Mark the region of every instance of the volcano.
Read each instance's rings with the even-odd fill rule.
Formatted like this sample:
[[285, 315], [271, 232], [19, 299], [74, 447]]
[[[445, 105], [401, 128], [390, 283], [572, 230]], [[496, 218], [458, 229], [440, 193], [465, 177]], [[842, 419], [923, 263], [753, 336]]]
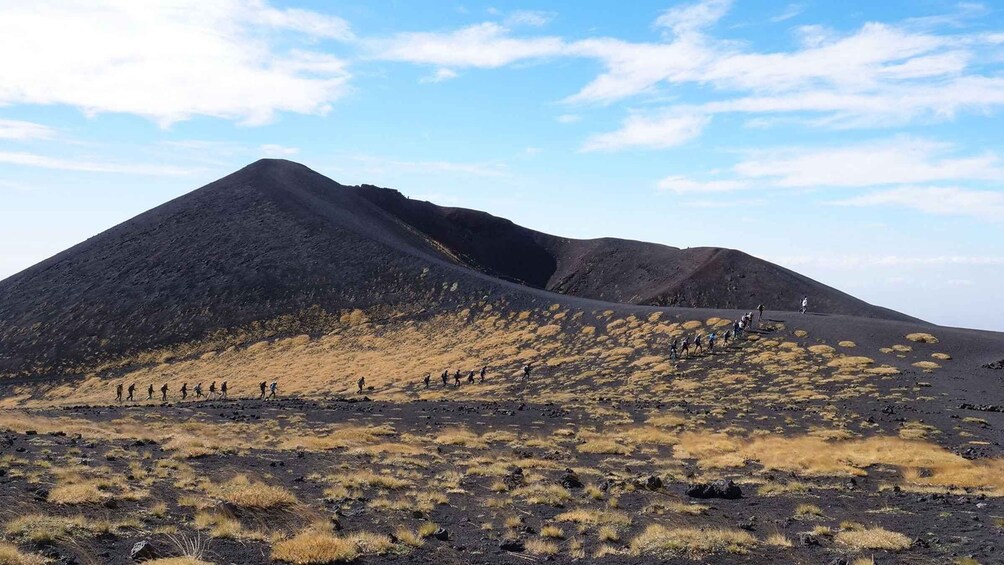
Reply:
[[801, 296], [809, 296], [814, 309], [827, 313], [912, 321], [908, 316], [872, 305], [792, 271], [735, 250], [708, 247], [686, 249], [611, 238], [575, 240], [533, 231], [487, 213], [412, 200], [395, 191], [368, 185], [344, 186], [292, 161], [265, 159], [133, 218], [0, 282], [0, 372], [22, 375], [56, 371], [70, 372], [116, 356], [193, 341], [270, 322], [269, 333], [311, 333], [325, 313], [380, 308], [413, 314], [457, 308], [486, 296], [503, 296], [515, 305], [535, 300], [591, 300], [625, 304], [748, 310], [762, 302], [772, 309], [795, 309]]

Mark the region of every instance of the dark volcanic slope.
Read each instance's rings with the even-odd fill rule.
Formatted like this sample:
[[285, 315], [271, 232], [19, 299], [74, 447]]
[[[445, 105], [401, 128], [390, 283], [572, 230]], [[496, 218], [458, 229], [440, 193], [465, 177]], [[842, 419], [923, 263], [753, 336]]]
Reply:
[[441, 244], [470, 267], [500, 278], [559, 293], [612, 302], [665, 306], [684, 306], [706, 308], [748, 308], [760, 302], [773, 309], [796, 310], [803, 296], [810, 296], [812, 308], [823, 312], [879, 318], [917, 321], [897, 312], [872, 305], [792, 271], [736, 250], [706, 247], [682, 249], [656, 244], [611, 238], [574, 240], [537, 232], [483, 212], [457, 208], [443, 208], [427, 202], [411, 200], [393, 190], [364, 185], [358, 189], [364, 197]]
[[670, 247], [611, 239], [575, 241], [535, 232], [481, 212], [440, 207], [407, 199], [395, 191], [371, 187], [347, 188], [299, 164], [277, 160], [264, 160], [121, 224], [0, 283], [0, 371], [19, 373], [56, 369], [136, 351], [210, 336], [214, 332], [287, 316], [289, 323], [279, 331], [310, 331], [304, 313], [382, 306], [392, 315], [403, 310], [413, 313], [502, 292], [514, 304], [542, 294], [500, 279], [586, 298], [647, 304], [748, 308], [759, 300], [775, 308], [794, 307], [799, 295], [810, 295], [816, 310], [877, 317], [906, 318], [899, 314], [870, 305], [787, 270], [735, 251], [705, 248], [681, 250]]

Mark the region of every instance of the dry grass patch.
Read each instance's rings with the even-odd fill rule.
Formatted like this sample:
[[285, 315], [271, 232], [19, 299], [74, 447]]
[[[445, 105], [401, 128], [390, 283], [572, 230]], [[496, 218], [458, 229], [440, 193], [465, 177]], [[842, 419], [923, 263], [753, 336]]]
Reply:
[[836, 543], [858, 550], [864, 549], [898, 551], [910, 547], [911, 541], [908, 537], [900, 533], [890, 531], [880, 527], [875, 527], [838, 532], [835, 537]]
[[756, 545], [756, 539], [746, 531], [710, 528], [703, 529], [695, 528], [670, 528], [657, 523], [649, 526], [640, 534], [631, 541], [630, 550], [633, 555], [646, 555], [657, 556], [686, 554], [692, 556], [699, 556], [716, 553], [723, 553], [743, 554]]
[[547, 538], [563, 539], [565, 536], [563, 529], [558, 526], [552, 525], [548, 525], [541, 528], [540, 532], [540, 536]]
[[543, 504], [553, 506], [559, 506], [572, 498], [567, 489], [560, 485], [536, 484], [533, 484], [518, 488], [512, 491], [513, 495], [524, 499], [531, 504]]
[[952, 360], [952, 356], [950, 354], [937, 352], [931, 355], [931, 357], [937, 359], [945, 361]]
[[239, 475], [228, 481], [210, 489], [210, 494], [222, 500], [239, 507], [265, 509], [295, 504], [296, 500], [295, 496], [289, 491], [281, 487], [266, 484], [261, 482], [253, 481], [244, 475]]
[[335, 535], [327, 525], [315, 525], [299, 533], [292, 538], [274, 543], [272, 550], [272, 559], [302, 565], [318, 565], [351, 561], [362, 555], [378, 555], [387, 553], [395, 547], [389, 536], [367, 532], [359, 532], [347, 535]]
[[464, 428], [456, 428], [447, 430], [435, 437], [434, 441], [439, 444], [446, 445], [462, 446], [471, 449], [484, 449], [488, 447], [487, 442], [476, 434]]
[[577, 450], [581, 453], [604, 454], [609, 454], [630, 455], [633, 451], [631, 447], [613, 440], [605, 439], [594, 439], [585, 442], [577, 446]]
[[626, 514], [619, 512], [594, 510], [590, 509], [581, 508], [559, 514], [554, 518], [556, 521], [576, 523], [588, 526], [594, 526], [603, 524], [617, 526], [629, 526], [631, 523], [631, 518]]
[[559, 547], [556, 543], [540, 539], [530, 539], [525, 544], [525, 551], [533, 555], [550, 556], [556, 555], [559, 551]]
[[22, 552], [18, 547], [8, 543], [0, 542], [0, 565], [44, 565], [49, 561], [41, 556]]
[[848, 348], [852, 348], [856, 347], [856, 343], [853, 341], [847, 340], [843, 340], [837, 343], [841, 347]]
[[783, 534], [779, 533], [775, 533], [770, 535], [765, 539], [764, 543], [771, 546], [787, 548], [793, 547], [792, 541]]
[[940, 364], [930, 361], [921, 361], [911, 364], [915, 367], [920, 368], [924, 370], [932, 370], [940, 368]]
[[939, 342], [939, 339], [933, 335], [928, 333], [917, 332], [906, 335], [906, 339], [913, 342], [918, 342], [922, 343], [935, 344]]

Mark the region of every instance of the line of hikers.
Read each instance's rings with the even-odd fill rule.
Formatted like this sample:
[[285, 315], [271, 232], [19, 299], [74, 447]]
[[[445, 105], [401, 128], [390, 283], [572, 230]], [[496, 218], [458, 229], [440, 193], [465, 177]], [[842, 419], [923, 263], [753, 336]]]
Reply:
[[[488, 371], [488, 366], [482, 366], [480, 371], [471, 370], [466, 376], [466, 380], [468, 384], [474, 384], [477, 382], [484, 383], [486, 379]], [[521, 379], [524, 381], [529, 381], [532, 370], [532, 363], [528, 363], [523, 366]], [[454, 387], [460, 387], [464, 377], [462, 371], [457, 369], [453, 374]], [[447, 368], [440, 376], [443, 387], [448, 387], [450, 379], [450, 372]], [[431, 373], [427, 373], [423, 379], [425, 388], [431, 388], [432, 377]], [[359, 391], [362, 392], [363, 378], [360, 378], [359, 385]]]
[[[227, 400], [229, 391], [227, 381], [223, 381], [217, 390], [217, 384], [215, 380], [209, 385], [208, 392], [204, 395], [202, 383], [196, 384], [193, 388], [195, 398], [200, 399], [204, 398], [208, 400]], [[125, 389], [126, 395], [123, 399], [124, 385], [120, 382], [116, 387], [116, 401], [135, 401], [136, 383], [131, 384]], [[270, 386], [264, 381], [259, 384], [261, 392], [260, 399], [273, 399], [277, 397], [277, 382], [273, 381]], [[182, 401], [187, 400], [189, 393], [188, 383], [184, 382], [179, 389]], [[160, 388], [161, 400], [166, 402], [168, 399], [169, 385], [165, 382]], [[155, 391], [154, 385], [150, 384], [147, 389], [147, 400], [153, 400]], [[270, 388], [271, 394], [266, 396], [266, 387]]]
[[[699, 333], [691, 340], [691, 336], [684, 336], [682, 341], [676, 336], [670, 344], [670, 359], [679, 360], [681, 356], [691, 357], [691, 347], [695, 354], [704, 353], [704, 344], [706, 339], [708, 354], [713, 354], [715, 346], [719, 338], [719, 334], [714, 329], [705, 336]], [[739, 319], [734, 321], [730, 329], [726, 329], [720, 336], [724, 346], [728, 347], [730, 340], [737, 343], [753, 324], [754, 312], [752, 311], [745, 314]], [[764, 307], [761, 303], [756, 309], [758, 324], [762, 323]]]

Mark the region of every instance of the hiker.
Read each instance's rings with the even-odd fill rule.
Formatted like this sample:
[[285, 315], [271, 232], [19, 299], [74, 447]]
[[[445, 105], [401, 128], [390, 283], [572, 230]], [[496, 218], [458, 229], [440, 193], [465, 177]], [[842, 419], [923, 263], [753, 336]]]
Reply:
[[738, 320], [735, 320], [732, 327], [733, 335], [737, 338], [738, 338], [740, 329], [740, 324]]
[[120, 382], [116, 387], [116, 400], [117, 402], [121, 402], [123, 398], [123, 386]]
[[277, 381], [273, 380], [271, 384], [270, 385], [270, 394], [267, 399], [276, 399], [277, 397]]
[[426, 389], [430, 388], [431, 374], [427, 373], [424, 378], [424, 384]]
[[731, 330], [726, 330], [723, 335], [723, 346], [728, 347], [729, 342], [731, 335]]
[[127, 399], [130, 401], [134, 401], [134, 394], [136, 386], [133, 382], [128, 388], [128, 395]]
[[449, 371], [447, 370], [446, 370], [442, 373], [441, 378], [444, 387], [448, 386]]
[[152, 400], [154, 392], [154, 385], [150, 384], [148, 388], [148, 400]]
[[475, 371], [471, 370], [469, 374], [467, 379], [469, 384], [474, 384], [475, 382]]
[[162, 401], [167, 401], [168, 384], [166, 383], [162, 385], [161, 389], [162, 397]]
[[266, 398], [266, 393], [267, 383], [266, 381], [262, 381], [259, 386], [261, 392], [260, 393], [260, 399], [263, 400]]
[[184, 382], [180, 390], [182, 396], [182, 400], [185, 400], [187, 397], [187, 382]]
[[689, 359], [689, 349], [690, 347], [689, 336], [685, 336], [682, 342], [681, 347], [682, 353], [686, 355]]
[[523, 378], [525, 381], [529, 381], [531, 373], [532, 368], [531, 365], [533, 364], [527, 363], [523, 368]]
[[678, 360], [678, 339], [674, 338], [670, 345], [670, 358], [673, 360]]
[[454, 376], [455, 381], [455, 385], [456, 387], [460, 387], [461, 383], [461, 374], [459, 370], [457, 370]]
[[222, 400], [227, 398], [228, 390], [228, 386], [227, 381], [223, 381], [221, 385], [221, 396]]
[[702, 342], [700, 334], [697, 334], [694, 339], [694, 345], [695, 355], [699, 352], [703, 353], [703, 349]]
[[708, 344], [709, 354], [713, 354], [716, 337], [716, 333], [713, 331], [708, 334]]
[[801, 313], [804, 314], [806, 313], [808, 306], [808, 299], [806, 295], [802, 300], [801, 305]]
[[758, 318], [758, 322], [762, 322], [763, 314], [764, 310], [764, 306], [762, 303], [757, 306], [757, 310], [759, 315]]
[[215, 380], [210, 383], [208, 398], [213, 398], [216, 394], [216, 384]]
[[201, 381], [200, 383], [196, 384], [194, 388], [197, 400], [199, 398], [203, 398], [202, 385]]
[[483, 366], [480, 371], [480, 381], [482, 384], [485, 380], [487, 371], [487, 366]]
[[365, 377], [361, 375], [357, 382], [358, 386], [358, 393], [362, 393], [364, 388], [365, 382]]

